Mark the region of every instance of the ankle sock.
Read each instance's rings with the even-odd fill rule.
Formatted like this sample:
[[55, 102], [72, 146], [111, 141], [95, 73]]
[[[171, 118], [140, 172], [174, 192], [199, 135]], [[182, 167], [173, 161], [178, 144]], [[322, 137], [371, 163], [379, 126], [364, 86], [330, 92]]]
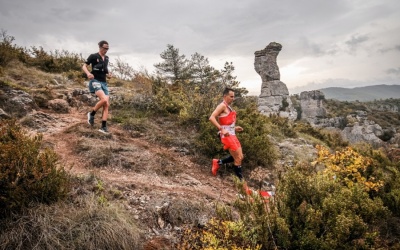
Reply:
[[90, 114], [91, 116], [95, 116], [96, 112], [97, 111], [92, 110]]
[[102, 127], [107, 127], [106, 122], [108, 121], [102, 121]]

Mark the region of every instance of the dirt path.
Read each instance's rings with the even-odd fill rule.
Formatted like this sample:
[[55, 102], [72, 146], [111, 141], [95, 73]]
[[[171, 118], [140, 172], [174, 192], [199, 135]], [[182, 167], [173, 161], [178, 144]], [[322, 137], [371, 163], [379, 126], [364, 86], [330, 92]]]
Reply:
[[[106, 168], [95, 169], [87, 167], [87, 163], [84, 156], [77, 154], [75, 149], [77, 140], [79, 140], [79, 135], [65, 132], [73, 126], [80, 126], [89, 127], [86, 122], [86, 112], [77, 110], [73, 110], [67, 114], [48, 114], [55, 119], [46, 125], [48, 130], [43, 133], [43, 141], [51, 143], [56, 152], [60, 155], [61, 162], [66, 166], [73, 166], [71, 172], [75, 174], [87, 174], [94, 173], [100, 177], [104, 182], [116, 186], [124, 187], [133, 185], [137, 193], [153, 195], [162, 194], [174, 197], [184, 197], [190, 200], [199, 200], [204, 199], [211, 201], [233, 202], [237, 193], [234, 187], [233, 180], [229, 177], [222, 178], [212, 176], [210, 170], [210, 166], [203, 166], [193, 163], [190, 156], [183, 155], [166, 147], [152, 144], [141, 138], [131, 138], [129, 134], [117, 126], [110, 127], [112, 134], [112, 138], [103, 142], [106, 144], [117, 144], [122, 147], [134, 147], [136, 151], [132, 153], [133, 161], [140, 162], [142, 170], [140, 172], [127, 169], [115, 168], [111, 166]], [[157, 174], [152, 170], [156, 164], [160, 164], [160, 156], [164, 157], [165, 161], [169, 164], [173, 164], [173, 176], [165, 176]], [[157, 161], [151, 159], [157, 157]]]

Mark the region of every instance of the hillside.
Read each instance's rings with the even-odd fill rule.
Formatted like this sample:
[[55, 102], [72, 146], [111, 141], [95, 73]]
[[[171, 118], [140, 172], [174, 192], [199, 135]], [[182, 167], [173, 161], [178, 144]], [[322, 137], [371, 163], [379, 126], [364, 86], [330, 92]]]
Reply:
[[[93, 129], [87, 122], [87, 114], [93, 102], [83, 82], [77, 84], [58, 74], [49, 74], [33, 69], [26, 69], [17, 63], [15, 68], [5, 70], [0, 80], [0, 108], [16, 117], [30, 135], [43, 134], [43, 147], [52, 149], [59, 155], [61, 164], [76, 178], [84, 180], [83, 186], [75, 186], [73, 192], [94, 193], [103, 197], [111, 204], [122, 205], [125, 211], [133, 217], [137, 226], [141, 229], [142, 244], [147, 241], [151, 243], [151, 238], [162, 237], [164, 244], [176, 242], [184, 227], [195, 224], [204, 225], [215, 213], [214, 207], [218, 204], [231, 205], [237, 199], [238, 191], [235, 186], [232, 169], [228, 166], [221, 168], [217, 177], [211, 176], [211, 159], [193, 152], [193, 132], [191, 128], [180, 126], [174, 116], [160, 116], [149, 119], [137, 117], [132, 113], [129, 127], [114, 120], [118, 109], [118, 99], [135, 98], [136, 93], [142, 93], [144, 85], [129, 83], [129, 89], [113, 86], [109, 88], [115, 105], [111, 111], [109, 125], [111, 135], [105, 135], [97, 131], [99, 124], [98, 116]], [[244, 167], [244, 173], [253, 187], [258, 188], [259, 182], [250, 179], [252, 172]], [[276, 173], [265, 169], [262, 175], [273, 184]], [[24, 90], [30, 90], [31, 96], [24, 94]], [[309, 146], [310, 153], [316, 150]], [[69, 100], [65, 107], [63, 100]], [[14, 106], [13, 99], [18, 103]], [[35, 101], [29, 100], [33, 96]], [[55, 100], [55, 104], [49, 104]]]
[[[41, 57], [32, 57], [21, 50], [0, 46], [0, 52], [12, 59], [0, 62], [0, 203], [0, 249], [132, 249], [136, 250], [209, 249], [382, 249], [399, 248], [400, 244], [400, 198], [400, 149], [393, 147], [373, 148], [367, 144], [349, 146], [336, 131], [319, 129], [300, 121], [293, 122], [281, 117], [261, 115], [257, 108], [256, 98], [246, 96], [246, 91], [240, 88], [232, 75], [233, 67], [219, 71], [207, 67], [199, 79], [198, 74], [201, 69], [197, 68], [185, 80], [150, 75], [146, 72], [133, 72], [128, 80], [118, 77], [109, 79], [110, 101], [109, 134], [99, 133], [100, 115], [96, 115], [95, 125], [91, 127], [87, 121], [87, 113], [97, 101], [96, 97], [88, 92], [86, 79], [81, 74], [79, 56], [68, 54], [53, 56], [39, 50]], [[217, 104], [221, 102], [221, 92], [227, 86], [234, 88], [236, 97], [233, 106], [238, 116], [237, 124], [245, 130], [238, 134], [244, 153], [243, 168], [244, 182], [234, 178], [231, 164], [222, 165], [216, 177], [211, 174], [211, 159], [228, 156], [216, 134], [216, 128], [210, 124], [208, 117]]]
[[[87, 123], [86, 115], [91, 106], [85, 105], [78, 108], [72, 108], [66, 113], [40, 108], [28, 113], [21, 121], [32, 135], [39, 133], [43, 134], [43, 145], [56, 151], [60, 158], [62, 165], [69, 169], [73, 175], [86, 179], [90, 176], [94, 176], [94, 182], [87, 185], [89, 189], [101, 184], [104, 190], [104, 195], [110, 202], [123, 204], [127, 211], [135, 217], [138, 225], [149, 238], [162, 235], [166, 237], [171, 237], [179, 233], [181, 224], [190, 223], [212, 216], [212, 209], [214, 202], [231, 203], [235, 200], [237, 194], [229, 171], [220, 171], [223, 176], [213, 177], [210, 172], [211, 164], [199, 164], [181, 148], [169, 146], [158, 143], [163, 138], [171, 137], [183, 144], [188, 138], [180, 136], [181, 132], [175, 129], [174, 122], [162, 117], [140, 133], [134, 130], [129, 131], [125, 130], [118, 124], [110, 122], [111, 135], [104, 135], [97, 131], [98, 127], [91, 128]], [[66, 88], [52, 90], [55, 96], [73, 92], [75, 87], [71, 86]], [[158, 209], [164, 206], [168, 210], [163, 213], [171, 214], [168, 218], [163, 216]], [[111, 93], [115, 96], [119, 95], [118, 88], [111, 88]], [[190, 207], [191, 211], [183, 211]]]
[[367, 86], [363, 87], [349, 88], [333, 87], [320, 89], [325, 95], [325, 99], [335, 99], [341, 101], [370, 101], [382, 99], [386, 99], [393, 98], [397, 99], [400, 98], [400, 85], [375, 85], [373, 86]]

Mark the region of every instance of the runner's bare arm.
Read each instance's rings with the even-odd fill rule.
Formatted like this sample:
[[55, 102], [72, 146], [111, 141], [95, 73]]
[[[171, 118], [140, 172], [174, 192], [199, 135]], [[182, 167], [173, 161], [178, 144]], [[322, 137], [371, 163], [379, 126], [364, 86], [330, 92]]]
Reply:
[[85, 62], [82, 66], [82, 69], [86, 74], [89, 79], [93, 79], [94, 78], [93, 74], [90, 73], [87, 67], [86, 63]]
[[244, 129], [240, 126], [235, 126], [235, 131], [238, 132], [242, 132], [243, 130]]
[[209, 119], [214, 126], [217, 127], [218, 130], [220, 130], [222, 134], [227, 135], [228, 133], [229, 132], [224, 129], [222, 129], [220, 124], [219, 124], [217, 120], [218, 116], [224, 112], [226, 107], [225, 105], [221, 103], [221, 104], [218, 105], [209, 118]]

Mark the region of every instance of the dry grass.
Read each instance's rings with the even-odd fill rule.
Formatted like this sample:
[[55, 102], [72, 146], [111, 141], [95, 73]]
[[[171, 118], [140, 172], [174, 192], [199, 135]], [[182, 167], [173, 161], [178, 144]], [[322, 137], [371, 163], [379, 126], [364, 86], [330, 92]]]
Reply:
[[105, 142], [100, 139], [81, 137], [77, 142], [75, 149], [74, 147], [76, 153], [83, 155], [85, 159], [88, 163], [87, 167], [106, 167], [123, 168], [127, 169], [132, 168], [134, 164], [135, 158], [137, 158], [137, 152], [136, 147], [128, 144], [124, 144], [117, 141], [109, 141]]
[[1, 249], [138, 249], [140, 245], [140, 234], [134, 222], [121, 209], [116, 206], [102, 206], [94, 195], [86, 195], [78, 198], [72, 202], [59, 203], [51, 206], [41, 205], [27, 211], [22, 215], [1, 223], [0, 246]]
[[136, 168], [137, 163], [141, 160], [148, 161], [153, 157], [148, 154], [143, 154], [141, 149], [137, 146], [129, 141], [129, 135], [122, 134], [118, 131], [114, 133], [105, 135], [90, 127], [85, 124], [81, 123], [67, 129], [64, 133], [73, 133], [77, 135], [78, 139], [74, 148], [75, 153], [81, 155], [87, 163], [86, 167], [93, 167], [98, 168], [109, 167], [121, 169], [135, 169], [135, 171], [140, 172], [140, 168]]
[[52, 80], [55, 78], [55, 74], [46, 73], [37, 69], [32, 67], [28, 67], [21, 62], [15, 61], [13, 63], [13, 67], [9, 67], [5, 69], [4, 76], [4, 80], [10, 81], [19, 86], [27, 89], [38, 88], [43, 88], [47, 85], [53, 85], [56, 83]]

